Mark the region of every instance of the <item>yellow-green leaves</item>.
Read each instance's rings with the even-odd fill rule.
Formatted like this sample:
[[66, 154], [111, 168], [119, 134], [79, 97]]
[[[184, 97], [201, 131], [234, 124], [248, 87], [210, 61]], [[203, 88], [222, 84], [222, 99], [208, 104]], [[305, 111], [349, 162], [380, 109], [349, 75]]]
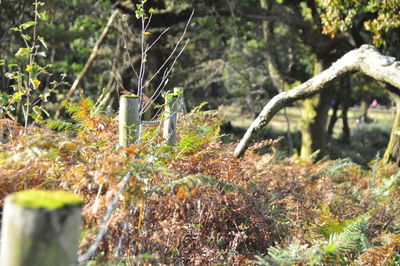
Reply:
[[38, 88], [41, 83], [38, 79], [34, 79], [33, 78], [32, 83], [35, 89], [39, 89]]
[[44, 12], [36, 12], [36, 16], [37, 15], [39, 19], [43, 20], [47, 20], [48, 19], [47, 16], [46, 11], [42, 11]]
[[26, 56], [30, 54], [32, 50], [29, 48], [21, 48], [23, 47], [19, 48], [16, 54], [14, 55], [17, 57], [22, 57]]
[[37, 22], [33, 21], [30, 21], [26, 22], [22, 24], [19, 26], [20, 28], [25, 30], [26, 29], [37, 24]]
[[39, 36], [38, 35], [38, 39], [45, 49], [48, 49], [47, 45], [43, 37]]
[[329, 35], [333, 38], [340, 32], [344, 32], [354, 27], [362, 14], [372, 13], [375, 15], [364, 21], [363, 25], [364, 29], [372, 33], [372, 41], [377, 47], [385, 44], [384, 34], [390, 31], [400, 27], [400, 0], [385, 1], [371, 0], [363, 0], [359, 1], [343, 0], [332, 1], [324, 0], [316, 0], [321, 9], [321, 13], [322, 29], [323, 33]]

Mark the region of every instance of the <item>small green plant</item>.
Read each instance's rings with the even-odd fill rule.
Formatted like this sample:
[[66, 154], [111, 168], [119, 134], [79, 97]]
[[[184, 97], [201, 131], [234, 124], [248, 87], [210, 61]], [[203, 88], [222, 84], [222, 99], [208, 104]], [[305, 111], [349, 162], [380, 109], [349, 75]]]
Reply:
[[5, 93], [1, 94], [0, 109], [0, 115], [4, 117], [6, 116], [14, 120], [18, 120], [18, 114], [22, 112], [22, 116], [25, 132], [28, 126], [30, 117], [36, 122], [43, 122], [44, 115], [49, 116], [49, 114], [43, 106], [43, 103], [47, 102], [50, 95], [56, 92], [57, 87], [65, 82], [52, 81], [50, 88], [44, 86], [41, 80], [43, 76], [50, 75], [48, 70], [52, 65], [43, 65], [39, 64], [39, 58], [43, 58], [47, 56], [46, 51], [48, 48], [44, 38], [38, 34], [37, 29], [38, 22], [47, 20], [46, 11], [40, 12], [38, 10], [45, 4], [36, 0], [33, 2], [34, 8], [34, 20], [25, 22], [18, 26], [10, 29], [13, 31], [18, 32], [23, 41], [24, 46], [19, 48], [14, 57], [9, 59], [0, 61], [0, 65], [7, 64], [11, 71], [6, 73], [5, 76], [12, 81], [12, 85], [13, 93], [9, 95]]

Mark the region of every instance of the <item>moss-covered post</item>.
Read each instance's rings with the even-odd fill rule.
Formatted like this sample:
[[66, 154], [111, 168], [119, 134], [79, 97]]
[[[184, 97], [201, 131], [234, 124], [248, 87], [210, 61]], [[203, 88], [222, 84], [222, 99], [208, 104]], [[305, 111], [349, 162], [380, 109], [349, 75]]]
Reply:
[[167, 93], [164, 95], [165, 101], [165, 110], [164, 115], [165, 117], [163, 131], [163, 137], [166, 141], [167, 145], [171, 146], [175, 145], [176, 141], [177, 131], [176, 133], [177, 121], [177, 113], [179, 106], [178, 99], [179, 95], [180, 94], [175, 92], [173, 93]]
[[139, 134], [140, 130], [139, 129], [140, 125], [139, 112], [139, 97], [133, 94], [134, 95], [122, 95], [120, 98], [119, 121], [119, 145], [122, 147], [127, 147], [134, 142], [139, 139]]
[[69, 192], [60, 191], [27, 190], [8, 195], [5, 200], [4, 205], [2, 222], [1, 237], [0, 266], [28, 266], [36, 265], [41, 266], [72, 265], [76, 265], [81, 221], [81, 208], [83, 204], [83, 198]]

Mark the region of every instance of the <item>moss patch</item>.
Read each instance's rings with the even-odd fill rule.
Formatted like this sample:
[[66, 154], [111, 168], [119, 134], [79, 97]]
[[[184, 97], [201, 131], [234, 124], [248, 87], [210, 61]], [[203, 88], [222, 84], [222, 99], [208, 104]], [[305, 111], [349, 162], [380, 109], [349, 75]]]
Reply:
[[56, 191], [34, 190], [24, 190], [26, 191], [17, 192], [12, 195], [12, 202], [23, 207], [37, 209], [48, 209], [52, 210], [61, 208], [69, 206], [81, 206], [84, 202], [83, 198], [70, 192], [64, 191]]
[[140, 97], [135, 94], [131, 94], [129, 95], [122, 95], [119, 97], [124, 98], [136, 98]]

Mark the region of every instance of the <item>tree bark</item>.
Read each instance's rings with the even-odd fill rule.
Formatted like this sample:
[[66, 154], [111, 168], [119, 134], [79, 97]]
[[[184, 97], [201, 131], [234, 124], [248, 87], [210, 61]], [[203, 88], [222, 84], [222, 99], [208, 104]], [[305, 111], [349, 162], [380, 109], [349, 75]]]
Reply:
[[[350, 88], [350, 82], [349, 78], [344, 78], [340, 84], [339, 91], [332, 108], [332, 113], [328, 127], [327, 132], [328, 137], [332, 137], [334, 128], [336, 123], [339, 118], [341, 118], [343, 126], [342, 129], [342, 134], [341, 139], [343, 143], [350, 143], [350, 131], [347, 114], [348, 112], [350, 96], [351, 93]], [[341, 107], [341, 112], [340, 117], [338, 114], [339, 107]]]
[[360, 106], [360, 110], [361, 114], [359, 119], [363, 122], [367, 123], [369, 122], [368, 113], [368, 109], [369, 107], [367, 102], [366, 99], [362, 99], [361, 102]]
[[338, 60], [330, 67], [321, 73], [289, 91], [283, 92], [277, 95], [270, 100], [256, 119], [252, 123], [236, 148], [234, 153], [236, 157], [241, 157], [244, 153], [255, 133], [268, 124], [277, 112], [286, 106], [298, 100], [305, 99], [319, 93], [328, 88], [330, 84], [342, 78], [346, 75], [356, 72], [361, 72], [379, 81], [387, 82], [395, 87], [400, 88], [400, 63], [395, 58], [383, 55], [374, 47], [370, 45], [362, 45], [360, 48], [350, 51]]
[[383, 159], [384, 163], [387, 164], [393, 162], [400, 166], [400, 95], [398, 95], [391, 93], [391, 94], [395, 101], [396, 105], [396, 114], [393, 126], [390, 137]]
[[343, 126], [342, 131], [342, 135], [341, 139], [343, 143], [350, 143], [350, 129], [348, 119], [348, 111], [350, 104], [351, 85], [350, 78], [346, 78], [343, 83], [344, 87], [343, 89], [344, 95], [343, 93], [341, 101], [342, 103], [342, 110], [341, 115]]
[[[283, 76], [279, 68], [278, 61], [276, 57], [277, 52], [273, 50], [275, 46], [275, 42], [271, 26], [271, 22], [264, 19], [262, 22], [262, 26], [263, 38], [266, 44], [266, 51], [265, 51], [267, 62], [267, 67], [272, 83], [276, 90], [280, 93], [284, 91], [285, 85], [288, 85]], [[291, 156], [293, 152], [293, 140], [291, 132], [290, 120], [285, 109], [284, 111], [284, 115], [287, 127], [287, 133], [289, 148], [289, 156]], [[260, 5], [262, 10], [268, 13], [270, 6], [267, 0], [260, 0]]]
[[[319, 94], [307, 99], [303, 103], [303, 110], [301, 124], [301, 132], [302, 138], [300, 156], [303, 160], [309, 160], [314, 152], [319, 151], [317, 158], [321, 158], [325, 154], [326, 134], [326, 126], [329, 108], [329, 103], [331, 96], [331, 92], [328, 90], [324, 90]], [[323, 60], [317, 60], [315, 64], [314, 75], [318, 75], [326, 68]]]
[[335, 102], [332, 107], [332, 114], [330, 118], [330, 121], [328, 126], [327, 133], [328, 137], [332, 137], [333, 133], [333, 129], [338, 119], [338, 117], [337, 113], [339, 108], [340, 102], [338, 98], [337, 99], [336, 97]]

